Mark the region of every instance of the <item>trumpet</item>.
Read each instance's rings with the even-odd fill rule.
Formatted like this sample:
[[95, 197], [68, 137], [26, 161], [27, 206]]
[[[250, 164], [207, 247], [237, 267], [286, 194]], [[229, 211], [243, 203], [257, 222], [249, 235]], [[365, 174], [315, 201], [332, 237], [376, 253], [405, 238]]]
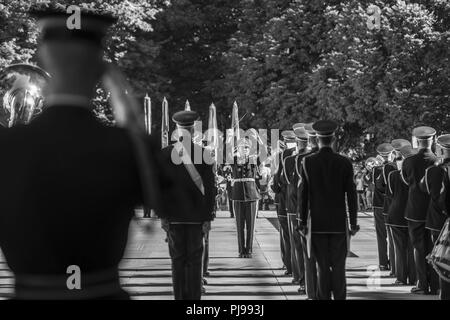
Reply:
[[27, 124], [39, 114], [42, 112], [45, 107], [43, 95], [43, 91], [50, 79], [50, 75], [42, 69], [36, 66], [28, 64], [14, 64], [5, 68], [0, 74], [0, 97], [3, 97], [3, 102], [0, 111], [0, 125], [8, 128], [18, 124]]

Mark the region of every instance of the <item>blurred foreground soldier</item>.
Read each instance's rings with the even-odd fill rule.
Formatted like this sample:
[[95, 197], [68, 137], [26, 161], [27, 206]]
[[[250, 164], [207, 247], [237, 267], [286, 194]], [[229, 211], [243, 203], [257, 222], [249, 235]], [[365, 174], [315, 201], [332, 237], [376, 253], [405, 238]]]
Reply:
[[278, 160], [278, 167], [275, 173], [273, 181], [272, 189], [275, 193], [279, 204], [277, 207], [278, 212], [277, 212], [280, 228], [280, 233], [284, 255], [283, 261], [286, 268], [285, 275], [291, 276], [293, 268], [292, 264], [290, 239], [289, 236], [289, 230], [287, 218], [286, 201], [286, 185], [283, 181], [284, 169], [284, 160], [294, 152], [296, 144], [294, 131], [286, 130], [281, 132], [285, 149], [280, 154]]
[[286, 204], [288, 224], [288, 228], [290, 240], [291, 252], [291, 260], [294, 279], [292, 283], [300, 285], [299, 293], [305, 294], [305, 266], [303, 256], [303, 252], [300, 234], [297, 231], [297, 188], [299, 180], [297, 162], [302, 159], [302, 157], [308, 153], [307, 149], [308, 137], [302, 123], [294, 125], [294, 126], [294, 132], [296, 136], [297, 145], [292, 154], [284, 159], [284, 170], [282, 180], [286, 185]]
[[69, 30], [66, 26], [67, 14], [53, 11], [35, 12], [42, 32], [38, 55], [44, 69], [52, 75], [46, 91], [45, 101], [47, 109], [29, 125], [13, 127], [0, 135], [0, 145], [3, 152], [0, 163], [4, 171], [0, 184], [0, 244], [9, 266], [15, 275], [15, 294], [17, 299], [129, 299], [128, 294], [120, 287], [118, 267], [127, 243], [129, 224], [134, 214], [134, 208], [143, 202], [140, 179], [130, 135], [125, 129], [105, 126], [96, 119], [91, 102], [98, 82], [105, 71], [103, 58], [102, 40], [108, 28], [116, 20], [111, 17], [81, 12], [81, 29]]
[[257, 186], [257, 180], [259, 161], [254, 155], [250, 155], [251, 142], [248, 138], [243, 138], [237, 142], [238, 154], [234, 157], [234, 161], [232, 165], [232, 191], [233, 209], [236, 220], [238, 243], [239, 258], [252, 258], [252, 247], [254, 235], [254, 228], [257, 211], [257, 205], [260, 198]]
[[324, 300], [331, 299], [332, 294], [335, 299], [346, 299], [346, 288], [345, 265], [348, 250], [349, 238], [349, 231], [347, 215], [347, 206], [349, 211], [352, 236], [359, 230], [357, 223], [357, 198], [356, 189], [353, 179], [353, 166], [348, 159], [334, 152], [331, 147], [334, 139], [337, 125], [334, 121], [321, 120], [313, 124], [313, 128], [317, 133], [320, 150], [316, 153], [304, 158], [302, 175], [303, 183], [301, 205], [301, 225], [300, 229], [303, 234], [309, 235], [308, 252], [312, 249], [312, 253], [316, 259], [318, 268], [318, 299]]
[[[391, 270], [391, 274], [394, 261], [388, 258], [388, 230], [385, 223], [384, 209], [385, 205], [385, 198], [388, 167], [390, 172], [393, 169], [389, 161], [389, 157], [394, 149], [390, 143], [382, 143], [377, 148], [377, 153], [383, 158], [383, 163], [379, 166], [375, 166], [372, 170], [372, 180], [374, 184], [374, 194], [373, 198], [374, 218], [378, 250], [379, 266], [380, 270]], [[392, 249], [389, 253], [393, 253]]]
[[[300, 214], [301, 210], [302, 195], [303, 189], [303, 179], [301, 179], [302, 166], [303, 158], [307, 156], [315, 153], [318, 151], [317, 138], [316, 132], [312, 128], [313, 123], [307, 123], [304, 127], [308, 137], [308, 153], [301, 155], [299, 153], [296, 163], [296, 169], [298, 177], [297, 188], [297, 228], [301, 226], [301, 218]], [[305, 235], [301, 234], [301, 242], [305, 267], [305, 282], [306, 292], [308, 299], [313, 300], [317, 299], [317, 273], [316, 260], [312, 252], [308, 252], [308, 242]]]
[[[441, 161], [439, 165], [427, 168], [420, 185], [422, 190], [430, 195], [430, 200], [427, 213], [427, 218], [425, 227], [431, 232], [432, 239], [432, 243], [435, 244], [439, 237], [441, 231], [448, 217], [440, 201], [440, 196], [444, 181], [444, 179], [448, 174], [450, 167], [450, 134], [437, 137], [437, 147], [438, 153], [437, 155]], [[440, 293], [440, 298], [443, 300], [450, 300], [450, 284], [439, 277]], [[438, 277], [435, 270], [430, 270], [431, 278], [433, 283]], [[428, 255], [430, 252], [426, 252]]]
[[426, 261], [426, 255], [432, 250], [432, 243], [430, 231], [426, 228], [427, 212], [431, 196], [420, 189], [420, 181], [424, 177], [426, 169], [434, 164], [436, 159], [431, 150], [433, 142], [433, 138], [436, 132], [432, 127], [418, 127], [413, 130], [413, 135], [416, 137], [418, 145], [418, 153], [404, 160], [402, 167], [401, 173], [404, 180], [409, 186], [408, 202], [405, 211], [405, 217], [408, 221], [408, 227], [409, 233], [414, 249], [414, 255], [417, 277], [417, 285], [411, 289], [411, 292], [417, 294], [436, 294], [438, 283], [434, 276], [431, 268]]
[[162, 220], [163, 228], [167, 230], [169, 241], [169, 251], [172, 261], [172, 277], [175, 300], [199, 300], [201, 296], [203, 279], [202, 274], [203, 241], [210, 228], [210, 223], [213, 218], [215, 199], [215, 178], [212, 165], [206, 164], [202, 156], [201, 163], [194, 163], [194, 154], [205, 155], [202, 145], [193, 142], [194, 134], [194, 123], [199, 117], [195, 111], [181, 111], [174, 114], [172, 118], [177, 126], [179, 141], [163, 149], [165, 159], [171, 164], [173, 172], [180, 178], [180, 182], [184, 187], [192, 201], [186, 203], [181, 211], [168, 213], [168, 217]]
[[[389, 202], [388, 213], [386, 225], [390, 227], [392, 231], [395, 253], [396, 275], [396, 280], [394, 284], [399, 285], [414, 285], [416, 280], [416, 276], [412, 244], [408, 234], [408, 225], [404, 215], [405, 210], [408, 198], [408, 185], [402, 179], [400, 172], [402, 165], [402, 161], [397, 158], [397, 165], [400, 170], [395, 170], [389, 173], [388, 178], [388, 182], [386, 196]], [[407, 141], [400, 146], [393, 143], [394, 147], [400, 154], [403, 160], [418, 152], [412, 148], [411, 144]]]

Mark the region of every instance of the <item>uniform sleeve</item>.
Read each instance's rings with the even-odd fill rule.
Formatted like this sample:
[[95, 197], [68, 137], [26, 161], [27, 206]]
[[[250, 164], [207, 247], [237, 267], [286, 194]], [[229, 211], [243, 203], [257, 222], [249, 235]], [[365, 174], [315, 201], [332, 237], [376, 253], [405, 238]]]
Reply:
[[298, 202], [299, 208], [299, 212], [301, 224], [306, 225], [307, 223], [309, 207], [309, 180], [307, 170], [307, 158], [305, 157], [302, 161], [302, 165], [301, 176], [302, 182], [299, 188], [298, 187], [299, 199], [301, 199], [302, 200]]
[[406, 158], [403, 162], [400, 174], [403, 181], [403, 182], [409, 186], [411, 183], [411, 179], [413, 178], [410, 161], [411, 158]]
[[278, 167], [274, 175], [273, 179], [273, 183], [271, 187], [275, 194], [282, 192], [281, 191], [281, 184], [280, 179], [281, 169], [281, 162], [282, 154], [280, 153], [278, 161]]
[[430, 194], [430, 190], [429, 186], [430, 180], [430, 170], [432, 170], [430, 166], [429, 168], [427, 168], [424, 175], [420, 181], [419, 183], [419, 187], [421, 191], [427, 194]]
[[394, 194], [395, 190], [394, 192], [393, 175], [393, 171], [391, 171], [388, 176], [387, 178], [386, 195], [387, 204], [386, 209], [386, 214], [389, 210], [389, 208], [392, 202], [392, 201]]
[[349, 217], [351, 226], [356, 226], [357, 222], [357, 212], [358, 208], [356, 188], [353, 178], [353, 167], [349, 160], [348, 162], [347, 171], [345, 190], [346, 189], [347, 202], [349, 213]]

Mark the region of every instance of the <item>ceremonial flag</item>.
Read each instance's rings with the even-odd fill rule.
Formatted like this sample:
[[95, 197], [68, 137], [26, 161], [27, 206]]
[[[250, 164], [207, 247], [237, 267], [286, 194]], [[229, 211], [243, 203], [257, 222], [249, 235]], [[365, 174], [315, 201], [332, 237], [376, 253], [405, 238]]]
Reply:
[[169, 145], [169, 120], [168, 103], [166, 98], [164, 97], [162, 105], [162, 116], [161, 137], [161, 145], [163, 149]]
[[188, 100], [186, 100], [185, 105], [185, 111], [191, 111], [191, 109], [190, 104]]
[[151, 109], [151, 100], [147, 93], [144, 99], [144, 110], [145, 124], [146, 130], [148, 134], [151, 134], [151, 116], [152, 118]]

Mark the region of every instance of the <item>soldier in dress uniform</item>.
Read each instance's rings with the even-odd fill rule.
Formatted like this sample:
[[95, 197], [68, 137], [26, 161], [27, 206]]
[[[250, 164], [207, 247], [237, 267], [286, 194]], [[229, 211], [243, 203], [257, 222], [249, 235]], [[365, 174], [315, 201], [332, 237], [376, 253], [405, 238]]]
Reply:
[[414, 250], [414, 255], [417, 278], [417, 285], [411, 289], [411, 292], [417, 294], [436, 294], [437, 287], [432, 278], [431, 268], [426, 261], [426, 254], [432, 249], [432, 244], [430, 232], [426, 227], [427, 212], [431, 196], [420, 189], [420, 182], [425, 174], [426, 168], [433, 165], [436, 159], [431, 149], [436, 131], [430, 127], [418, 127], [413, 130], [413, 135], [417, 139], [418, 147], [418, 153], [404, 160], [401, 171], [403, 179], [409, 186], [408, 200], [405, 212], [405, 217], [408, 221], [408, 229]]
[[[437, 143], [439, 147], [438, 157], [442, 159], [441, 165], [439, 166], [443, 175], [442, 179], [441, 192], [438, 207], [442, 209], [448, 219], [450, 215], [450, 134], [446, 134], [438, 137], [437, 139]], [[439, 277], [440, 293], [440, 300], [450, 300], [450, 283], [446, 281]], [[436, 242], [437, 237], [433, 236], [433, 242]], [[445, 194], [448, 199], [445, 199]]]
[[[95, 14], [84, 10], [80, 13], [81, 29], [68, 29], [66, 25], [69, 14], [54, 10], [32, 11], [42, 32], [38, 50], [38, 56], [43, 68], [52, 75], [46, 90], [45, 101], [47, 108], [29, 125], [14, 127], [4, 131], [0, 137], [0, 145], [2, 150], [1, 165], [4, 170], [0, 184], [0, 245], [9, 266], [15, 276], [15, 295], [17, 299], [129, 299], [129, 295], [120, 287], [118, 267], [127, 243], [129, 224], [134, 215], [134, 208], [143, 204], [143, 195], [135, 153], [129, 132], [123, 128], [104, 126], [94, 115], [92, 101], [97, 83], [106, 70], [103, 56], [102, 41], [109, 27], [117, 20], [113, 17]], [[73, 287], [68, 285], [69, 276], [77, 277], [80, 282], [71, 283]], [[158, 147], [150, 147], [150, 155], [154, 155]]]
[[[303, 252], [303, 257], [305, 265], [305, 282], [306, 292], [308, 299], [313, 300], [317, 299], [317, 272], [316, 261], [312, 252], [310, 252], [308, 256], [307, 244], [307, 240], [305, 236], [301, 234], [301, 240]], [[296, 170], [298, 175], [297, 192], [297, 224], [299, 229], [301, 222], [300, 214], [301, 210], [301, 203], [302, 199], [301, 197], [303, 185], [303, 180], [300, 179], [302, 170], [302, 161], [304, 157], [315, 153], [318, 151], [317, 138], [316, 132], [312, 128], [313, 123], [307, 123], [303, 126], [308, 137], [308, 152], [302, 155], [298, 155]]]
[[[427, 168], [420, 184], [421, 190], [430, 195], [430, 200], [427, 213], [425, 227], [430, 231], [433, 245], [436, 242], [448, 216], [446, 214], [440, 202], [440, 197], [442, 186], [446, 172], [450, 166], [450, 159], [448, 149], [448, 145], [450, 135], [443, 135], [437, 138], [437, 148], [439, 151], [438, 157], [443, 160], [438, 165], [434, 165]], [[442, 285], [449, 284], [441, 279], [439, 281], [441, 289], [441, 299], [445, 300], [450, 299], [449, 292], [442, 294]], [[435, 287], [438, 276], [433, 268], [430, 272], [430, 277], [433, 288]], [[427, 256], [431, 251], [432, 247], [431, 246], [426, 254]]]
[[238, 140], [238, 154], [234, 157], [234, 161], [232, 165], [232, 190], [233, 210], [235, 215], [237, 228], [239, 258], [252, 258], [252, 249], [254, 234], [254, 228], [258, 202], [260, 198], [257, 185], [258, 181], [258, 172], [259, 160], [256, 155], [250, 155], [250, 150], [252, 146], [252, 141], [246, 137]]
[[275, 193], [278, 199], [279, 205], [277, 206], [278, 212], [277, 211], [280, 228], [280, 235], [282, 238], [284, 253], [284, 264], [286, 267], [285, 275], [291, 276], [293, 268], [292, 264], [290, 239], [289, 236], [289, 231], [286, 208], [286, 185], [282, 181], [284, 159], [292, 154], [296, 146], [295, 133], [290, 130], [285, 130], [281, 132], [283, 142], [286, 147], [279, 156], [277, 170], [274, 176], [272, 189]]
[[[377, 153], [383, 158], [383, 163], [379, 166], [375, 166], [372, 170], [372, 180], [374, 184], [373, 206], [374, 210], [374, 217], [377, 240], [379, 263], [380, 270], [389, 270], [393, 271], [392, 268], [394, 264], [394, 261], [388, 258], [388, 230], [385, 223], [385, 198], [387, 175], [388, 168], [391, 172], [394, 169], [389, 161], [389, 157], [394, 149], [390, 143], [382, 143], [377, 148]], [[391, 249], [389, 253], [394, 252]]]
[[[392, 232], [395, 252], [396, 276], [396, 280], [394, 284], [399, 285], [415, 284], [416, 279], [413, 250], [411, 241], [408, 234], [408, 225], [404, 215], [405, 210], [408, 198], [408, 185], [402, 179], [400, 172], [402, 161], [397, 158], [397, 165], [399, 170], [390, 171], [387, 181], [386, 195], [389, 204], [387, 212], [387, 216], [386, 225], [391, 228]], [[400, 154], [403, 159], [408, 158], [418, 151], [413, 149], [410, 142], [406, 140], [398, 141], [392, 141], [394, 147]]]
[[358, 230], [357, 219], [357, 198], [356, 189], [353, 178], [353, 167], [350, 160], [334, 152], [331, 147], [335, 138], [335, 132], [338, 126], [334, 121], [321, 120], [314, 123], [313, 128], [317, 134], [320, 151], [305, 157], [302, 162], [302, 176], [303, 184], [301, 198], [301, 209], [300, 213], [301, 221], [300, 231], [308, 237], [309, 245], [317, 262], [318, 270], [318, 299], [331, 299], [332, 294], [335, 299], [346, 299], [345, 263], [347, 255], [349, 234], [347, 212], [348, 207], [351, 229], [350, 233], [354, 235]]
[[292, 284], [300, 284], [299, 293], [305, 294], [305, 266], [303, 258], [303, 253], [301, 239], [300, 235], [297, 231], [298, 222], [297, 221], [297, 187], [299, 179], [297, 168], [297, 162], [303, 156], [308, 153], [307, 147], [308, 141], [308, 137], [304, 128], [304, 124], [298, 123], [293, 126], [297, 141], [297, 145], [292, 154], [284, 159], [282, 181], [286, 186], [286, 207], [291, 250], [291, 261], [293, 272], [293, 279]]
[[198, 113], [191, 111], [181, 111], [174, 114], [172, 119], [176, 124], [178, 132], [179, 141], [163, 149], [164, 158], [171, 164], [171, 170], [180, 180], [181, 184], [191, 200], [183, 206], [182, 210], [172, 212], [162, 219], [163, 228], [168, 231], [169, 251], [172, 261], [172, 277], [175, 300], [199, 300], [201, 296], [203, 279], [202, 274], [203, 237], [210, 230], [210, 224], [213, 217], [215, 201], [215, 178], [212, 165], [208, 164], [201, 157], [201, 163], [195, 163], [195, 154], [204, 155], [204, 149], [201, 143], [194, 143], [194, 124], [199, 118]]

